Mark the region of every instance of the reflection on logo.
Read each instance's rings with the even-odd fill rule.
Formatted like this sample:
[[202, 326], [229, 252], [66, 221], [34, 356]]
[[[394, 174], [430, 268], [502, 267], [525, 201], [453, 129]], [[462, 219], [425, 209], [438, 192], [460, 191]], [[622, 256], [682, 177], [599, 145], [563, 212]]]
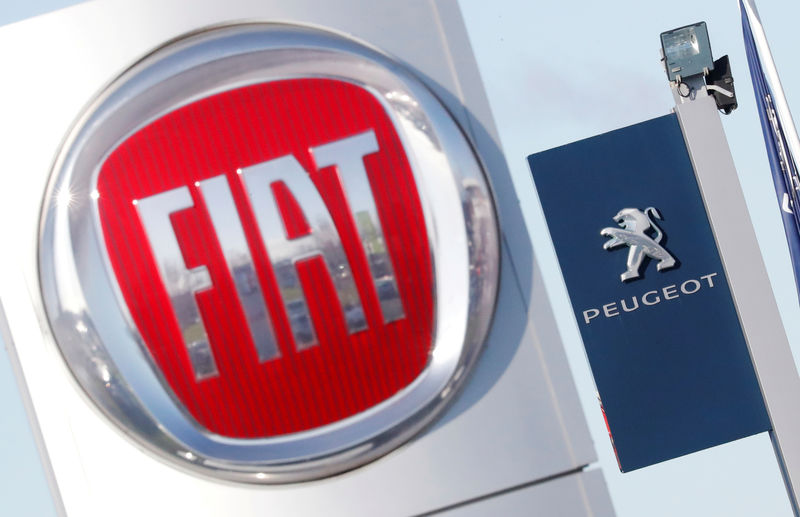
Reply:
[[[659, 244], [663, 238], [663, 233], [652, 217], [663, 219], [655, 207], [648, 207], [644, 211], [634, 208], [625, 208], [619, 211], [613, 218], [621, 228], [609, 227], [603, 228], [600, 234], [611, 238], [603, 244], [603, 248], [608, 250], [623, 245], [629, 246], [629, 251], [626, 264], [628, 269], [620, 275], [622, 281], [632, 280], [640, 277], [640, 271], [644, 258], [648, 257], [659, 261], [656, 268], [660, 271], [674, 267], [676, 263], [675, 259], [664, 247]], [[652, 229], [655, 235], [653, 239], [645, 233]]]
[[[308, 174], [291, 154], [236, 171], [250, 200], [261, 235], [269, 254], [297, 348], [301, 350], [318, 344], [296, 268], [297, 262], [319, 256], [332, 280], [350, 334], [367, 329], [367, 323], [350, 265], [331, 215]], [[201, 312], [195, 297], [197, 292], [214, 288], [206, 266], [188, 267], [182, 257], [182, 251], [176, 235], [170, 219], [176, 212], [195, 207], [188, 185], [183, 186], [134, 201], [171, 300], [180, 325], [196, 381], [219, 376]], [[336, 166], [350, 209], [355, 211], [354, 217], [362, 244], [368, 243], [371, 275], [377, 290], [384, 323], [396, 321], [405, 317], [392, 265], [385, 248], [383, 231], [369, 185], [363, 158], [380, 150], [374, 132], [366, 132], [310, 149], [320, 167]], [[248, 328], [261, 362], [281, 356], [273, 327], [228, 180], [223, 174], [196, 183], [222, 248], [224, 260], [236, 286], [238, 302], [243, 306]], [[281, 196], [302, 211], [302, 232], [292, 232], [291, 210], [281, 206]]]

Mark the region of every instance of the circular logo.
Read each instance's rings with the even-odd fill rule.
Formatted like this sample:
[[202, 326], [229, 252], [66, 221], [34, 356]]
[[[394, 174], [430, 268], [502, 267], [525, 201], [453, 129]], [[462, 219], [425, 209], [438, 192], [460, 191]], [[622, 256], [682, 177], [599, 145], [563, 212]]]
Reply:
[[483, 343], [494, 305], [498, 268], [498, 238], [490, 192], [476, 157], [454, 120], [425, 86], [388, 57], [348, 39], [303, 27], [249, 24], [214, 29], [188, 36], [152, 53], [118, 78], [95, 100], [73, 129], [57, 160], [43, 209], [39, 256], [43, 298], [55, 340], [79, 383], [108, 417], [152, 451], [189, 469], [232, 480], [268, 483], [299, 481], [330, 475], [358, 466], [392, 450], [434, 419], [456, 392]]

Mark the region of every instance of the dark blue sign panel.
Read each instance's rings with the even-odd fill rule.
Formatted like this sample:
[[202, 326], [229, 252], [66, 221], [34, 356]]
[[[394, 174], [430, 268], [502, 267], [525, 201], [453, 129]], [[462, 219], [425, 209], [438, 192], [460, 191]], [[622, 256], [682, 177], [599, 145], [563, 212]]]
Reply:
[[676, 115], [670, 115], [533, 155], [528, 158], [615, 445], [621, 470], [628, 471], [771, 429], [770, 424]]

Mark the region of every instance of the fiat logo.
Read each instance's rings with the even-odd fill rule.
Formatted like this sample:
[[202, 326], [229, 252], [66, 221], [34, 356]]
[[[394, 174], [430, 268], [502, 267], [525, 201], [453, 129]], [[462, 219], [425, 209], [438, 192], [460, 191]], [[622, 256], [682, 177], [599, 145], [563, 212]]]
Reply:
[[237, 481], [276, 483], [318, 478], [354, 468], [387, 453], [429, 424], [455, 395], [477, 357], [490, 323], [496, 292], [499, 254], [492, 198], [478, 160], [456, 122], [421, 82], [382, 54], [342, 37], [304, 28], [253, 24], [211, 29], [173, 42], [143, 59], [100, 94], [76, 123], [56, 162], [43, 209], [40, 242], [41, 290], [54, 339], [78, 382], [105, 415], [160, 458], [203, 474]]

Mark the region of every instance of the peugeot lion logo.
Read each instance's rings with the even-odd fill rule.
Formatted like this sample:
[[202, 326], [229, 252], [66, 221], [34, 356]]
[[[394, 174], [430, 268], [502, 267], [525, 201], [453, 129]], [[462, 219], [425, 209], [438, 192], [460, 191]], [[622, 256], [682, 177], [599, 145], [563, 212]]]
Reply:
[[[613, 218], [621, 228], [609, 227], [603, 228], [600, 234], [611, 238], [603, 244], [603, 248], [609, 250], [622, 245], [629, 246], [629, 251], [626, 264], [628, 269], [620, 275], [622, 281], [632, 280], [640, 277], [640, 271], [645, 255], [659, 261], [656, 267], [659, 272], [676, 266], [676, 259], [660, 244], [664, 234], [652, 217], [663, 219], [655, 207], [648, 207], [644, 211], [634, 208], [625, 208], [619, 211]], [[654, 238], [649, 237], [646, 232], [652, 229], [655, 234]]]
[[[642, 210], [635, 208], [623, 208], [613, 218], [621, 227], [605, 227], [599, 233], [610, 239], [603, 244], [604, 249], [612, 249], [622, 245], [628, 245], [627, 270], [621, 274], [621, 281], [633, 280], [640, 277], [640, 270], [646, 256], [658, 261], [656, 267], [659, 272], [677, 266], [677, 261], [661, 244], [665, 234], [653, 219], [663, 219], [657, 209], [652, 206]], [[675, 300], [684, 295], [691, 296], [705, 288], [716, 288], [715, 278], [720, 273], [712, 272], [695, 278], [691, 278], [642, 293], [629, 292], [622, 298], [582, 310], [584, 324], [588, 325], [596, 318], [603, 316], [608, 319]]]

